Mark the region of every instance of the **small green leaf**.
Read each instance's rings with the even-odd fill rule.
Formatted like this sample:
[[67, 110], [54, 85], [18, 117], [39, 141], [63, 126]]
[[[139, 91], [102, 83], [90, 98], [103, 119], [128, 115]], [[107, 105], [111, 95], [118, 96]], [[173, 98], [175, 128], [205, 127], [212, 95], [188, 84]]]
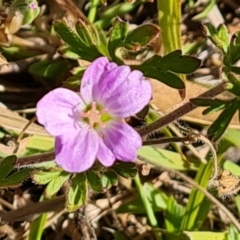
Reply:
[[51, 181], [47, 186], [44, 193], [46, 198], [49, 198], [56, 194], [60, 189], [64, 183], [68, 180], [71, 175], [71, 174], [62, 171], [59, 175], [60, 176], [57, 176], [51, 180]]
[[240, 239], [240, 234], [238, 229], [232, 224], [230, 224], [230, 226], [228, 230], [228, 239], [226, 240], [233, 240]]
[[207, 35], [214, 45], [220, 49], [224, 54], [227, 54], [228, 52], [229, 40], [227, 27], [226, 26], [222, 24], [216, 29], [213, 25], [209, 24], [208, 24], [206, 28], [205, 28]]
[[1, 161], [0, 168], [0, 179], [3, 179], [7, 177], [13, 169], [14, 163], [15, 163], [17, 159], [16, 155], [11, 155], [6, 157]]
[[189, 74], [193, 72], [200, 66], [201, 62], [199, 59], [191, 56], [186, 55], [182, 55], [182, 51], [181, 50], [177, 50], [172, 52], [171, 52], [165, 56], [160, 60], [162, 61], [161, 65], [165, 66], [166, 70], [168, 71], [172, 71], [176, 73]]
[[59, 176], [61, 172], [61, 170], [59, 169], [51, 169], [50, 171], [46, 171], [38, 170], [40, 171], [35, 171], [32, 173], [32, 177], [33, 181], [37, 184], [43, 185], [48, 183], [53, 179]]
[[0, 180], [0, 188], [15, 187], [19, 186], [24, 180], [30, 177], [30, 172], [31, 174], [32, 169], [26, 168], [24, 169], [17, 171], [19, 172], [14, 173], [8, 177], [3, 180]]
[[119, 161], [115, 163], [112, 168], [116, 173], [125, 178], [134, 177], [137, 173], [137, 171], [136, 164], [131, 162], [121, 162]]
[[229, 82], [231, 82], [232, 85], [227, 86], [228, 91], [232, 92], [233, 93], [237, 96], [240, 96], [240, 79], [233, 73], [231, 72], [227, 75]]
[[117, 181], [117, 176], [115, 172], [111, 170], [109, 170], [105, 172], [101, 177], [102, 187], [104, 188], [108, 188], [116, 184], [118, 180]]
[[93, 26], [93, 25], [88, 24], [84, 22], [80, 19], [79, 19], [76, 24], [76, 30], [79, 36], [84, 42], [86, 46], [95, 48], [95, 51], [97, 51], [97, 48], [94, 46], [98, 45], [99, 38], [96, 31]]
[[239, 107], [239, 103], [238, 101], [234, 101], [229, 104], [227, 108], [225, 108], [222, 112], [209, 128], [208, 130], [208, 134], [210, 135], [214, 135], [212, 140], [215, 141], [219, 139], [222, 135], [228, 126], [233, 116]]
[[159, 37], [160, 30], [158, 26], [153, 24], [145, 24], [136, 28], [127, 34], [127, 35], [124, 42], [125, 42], [124, 47], [129, 50], [135, 51], [139, 51], [140, 50], [147, 45], [157, 39], [158, 35]]
[[128, 30], [128, 26], [127, 23], [126, 23], [119, 18], [116, 18], [114, 22], [112, 30], [111, 29], [108, 45], [108, 50], [110, 55], [113, 60], [117, 60], [116, 57], [115, 52], [117, 48], [123, 44], [123, 41], [126, 36]]
[[217, 99], [203, 98], [193, 98], [188, 100], [190, 101], [190, 102], [197, 106], [208, 107], [206, 106], [217, 107], [221, 105], [227, 106], [226, 105], [226, 101], [219, 99], [215, 98]]
[[87, 172], [87, 178], [88, 182], [93, 190], [97, 192], [101, 192], [103, 191], [102, 186], [101, 178], [98, 175], [98, 174], [91, 170], [90, 170], [88, 171]]
[[[231, 64], [235, 64], [240, 58], [240, 32], [236, 32], [232, 37], [230, 43], [230, 47], [229, 45], [231, 60]], [[236, 73], [238, 73], [237, 71]]]
[[73, 179], [71, 185], [71, 186], [67, 195], [66, 207], [68, 211], [74, 211], [81, 207], [82, 205], [86, 203], [88, 195], [87, 186], [87, 181], [85, 172], [80, 174], [77, 174]]
[[81, 28], [78, 21], [77, 27], [78, 29], [78, 33], [76, 33], [76, 29], [72, 27], [69, 26], [66, 21], [63, 20], [59, 21], [55, 21], [54, 24], [54, 28], [55, 30], [59, 35], [69, 46], [65, 47], [60, 47], [60, 52], [65, 55], [63, 56], [69, 57], [75, 59], [78, 57], [84, 59], [88, 61], [92, 61], [98, 57], [102, 56], [101, 55], [98, 51], [96, 47], [93, 43], [88, 42], [88, 43], [85, 42], [87, 37], [86, 28]]

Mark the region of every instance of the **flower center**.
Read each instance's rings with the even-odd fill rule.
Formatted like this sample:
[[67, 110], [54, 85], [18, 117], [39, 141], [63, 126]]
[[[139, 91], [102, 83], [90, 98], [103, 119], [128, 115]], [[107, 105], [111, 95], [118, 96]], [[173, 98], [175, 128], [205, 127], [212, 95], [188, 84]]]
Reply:
[[102, 108], [101, 110], [101, 107], [97, 106], [96, 102], [92, 102], [90, 106], [88, 107], [87, 108], [86, 112], [82, 112], [81, 114], [81, 118], [82, 116], [84, 122], [88, 123], [90, 128], [92, 128], [96, 129], [100, 127], [105, 127], [105, 123], [111, 119], [112, 119], [110, 115], [108, 113], [108, 109], [106, 108]]

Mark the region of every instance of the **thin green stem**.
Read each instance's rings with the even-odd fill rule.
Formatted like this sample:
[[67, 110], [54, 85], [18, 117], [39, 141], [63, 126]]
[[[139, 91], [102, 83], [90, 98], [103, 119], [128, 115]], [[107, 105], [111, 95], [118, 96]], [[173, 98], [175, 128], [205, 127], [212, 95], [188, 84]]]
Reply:
[[91, 4], [90, 9], [88, 14], [88, 18], [89, 22], [93, 23], [95, 21], [97, 12], [97, 8], [100, 2], [98, 1], [100, 0], [91, 0]]
[[[137, 176], [134, 179], [134, 181], [136, 185], [137, 190], [140, 196], [146, 212], [148, 219], [150, 223], [153, 228], [157, 228], [158, 227], [158, 223], [153, 210], [151, 204], [148, 199], [145, 192], [144, 191], [143, 186], [139, 177], [139, 175], [135, 175]], [[159, 240], [162, 240], [161, 235], [156, 234], [156, 238]]]

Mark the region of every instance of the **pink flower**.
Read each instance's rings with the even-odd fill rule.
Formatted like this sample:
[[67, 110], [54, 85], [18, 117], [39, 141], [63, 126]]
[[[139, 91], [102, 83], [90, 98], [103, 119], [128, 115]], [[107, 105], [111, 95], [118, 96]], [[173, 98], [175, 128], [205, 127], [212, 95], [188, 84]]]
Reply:
[[136, 70], [131, 71], [129, 66], [118, 66], [114, 63], [110, 63], [106, 57], [101, 57], [97, 59], [87, 68], [81, 81], [80, 95], [65, 88], [58, 88], [50, 92], [41, 99], [37, 105], [37, 113], [38, 121], [45, 126], [46, 130], [51, 134], [56, 137], [55, 146], [56, 162], [65, 170], [69, 172], [82, 172], [87, 170], [92, 167], [97, 158], [104, 166], [108, 167], [112, 165], [116, 159], [123, 161], [135, 161], [137, 154], [137, 150], [142, 146], [142, 140], [138, 133], [123, 120], [125, 118], [135, 114], [141, 110], [150, 101], [152, 90], [149, 81], [144, 78], [142, 73]]
[[37, 2], [30, 2], [32, 3], [28, 3], [30, 4], [28, 5], [31, 10], [34, 10], [38, 8], [38, 6]]

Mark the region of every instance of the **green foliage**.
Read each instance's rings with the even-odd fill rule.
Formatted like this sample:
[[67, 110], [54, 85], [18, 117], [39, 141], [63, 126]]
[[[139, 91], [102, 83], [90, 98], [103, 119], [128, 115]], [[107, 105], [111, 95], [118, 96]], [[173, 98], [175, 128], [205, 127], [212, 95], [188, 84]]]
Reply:
[[143, 72], [143, 74], [147, 77], [153, 78], [158, 80], [162, 82], [171, 87], [179, 89], [184, 89], [185, 87], [184, 82], [175, 73], [181, 73], [188, 74], [196, 70], [200, 65], [200, 60], [196, 58], [189, 56], [182, 55], [181, 50], [177, 50], [170, 53], [163, 57], [156, 55], [146, 61], [140, 65], [130, 66], [134, 69], [137, 69]]
[[86, 203], [88, 194], [87, 184], [87, 180], [85, 172], [80, 174], [76, 174], [74, 178], [72, 180], [70, 188], [68, 194], [67, 192], [67, 196], [66, 207], [68, 211], [74, 211], [81, 207], [82, 205]]
[[60, 189], [64, 183], [68, 180], [71, 175], [70, 173], [67, 173], [62, 170], [58, 168], [53, 168], [51, 169], [35, 171], [32, 174], [32, 178], [34, 182], [38, 184], [43, 185], [47, 184], [47, 185], [44, 192], [46, 198], [49, 198], [56, 194]]
[[28, 168], [21, 169], [17, 171], [13, 171], [13, 166], [17, 159], [18, 158], [14, 155], [10, 155], [3, 159], [0, 165], [0, 188], [15, 187], [19, 186], [25, 180], [30, 177], [30, 172], [31, 174], [32, 169]]
[[128, 30], [128, 24], [120, 19], [121, 18], [116, 18], [113, 25], [112, 29], [110, 33], [108, 44], [108, 50], [111, 57], [113, 61], [121, 62], [121, 61], [116, 55], [116, 50], [123, 45], [123, 42], [127, 34]]
[[98, 49], [99, 45], [100, 47], [99, 38], [96, 31], [95, 30], [92, 25], [88, 25], [82, 22], [83, 21], [78, 21], [74, 27], [69, 26], [66, 21], [62, 20], [63, 21], [55, 21], [54, 24], [54, 29], [65, 42], [67, 45], [59, 48], [59, 51], [63, 56], [74, 59], [83, 59], [88, 61], [92, 61], [98, 57], [102, 56]]
[[21, 14], [22, 18], [22, 25], [30, 24], [39, 14], [40, 13], [40, 9], [38, 5], [38, 1], [34, 0], [14, 0], [11, 5], [11, 12], [15, 14]]

